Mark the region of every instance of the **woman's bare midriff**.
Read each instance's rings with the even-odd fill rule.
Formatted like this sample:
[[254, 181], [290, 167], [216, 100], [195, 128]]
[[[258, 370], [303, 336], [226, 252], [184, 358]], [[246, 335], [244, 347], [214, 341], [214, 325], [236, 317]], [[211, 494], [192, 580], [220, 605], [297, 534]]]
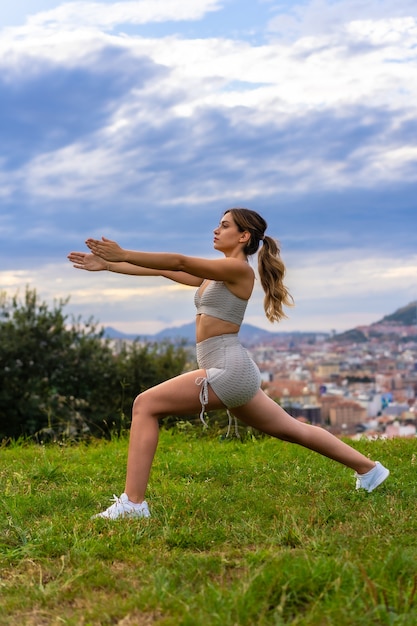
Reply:
[[225, 334], [231, 334], [238, 333], [240, 326], [236, 324], [229, 322], [204, 314], [200, 314], [196, 316], [196, 339], [197, 343], [213, 337]]

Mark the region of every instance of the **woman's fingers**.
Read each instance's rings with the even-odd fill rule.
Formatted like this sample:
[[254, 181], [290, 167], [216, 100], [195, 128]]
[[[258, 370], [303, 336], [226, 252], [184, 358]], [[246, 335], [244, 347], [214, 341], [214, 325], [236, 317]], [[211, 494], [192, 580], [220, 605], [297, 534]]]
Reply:
[[121, 247], [114, 241], [107, 239], [106, 240], [103, 236], [102, 240], [98, 240], [90, 238], [86, 240], [86, 244], [89, 249], [94, 254], [108, 261], [121, 261], [123, 258], [123, 251]]
[[71, 261], [74, 262], [82, 262], [85, 258], [85, 253], [77, 252], [72, 252], [70, 253], [69, 253], [67, 258]]

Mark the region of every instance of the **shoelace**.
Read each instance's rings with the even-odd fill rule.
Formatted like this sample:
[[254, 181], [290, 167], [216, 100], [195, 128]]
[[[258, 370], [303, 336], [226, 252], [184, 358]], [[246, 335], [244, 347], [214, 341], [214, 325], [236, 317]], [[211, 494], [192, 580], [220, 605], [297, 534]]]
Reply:
[[109, 500], [114, 503], [110, 506], [116, 506], [114, 507], [121, 506], [123, 507], [123, 503], [121, 499], [121, 498], [114, 494], [113, 493], [113, 497]]

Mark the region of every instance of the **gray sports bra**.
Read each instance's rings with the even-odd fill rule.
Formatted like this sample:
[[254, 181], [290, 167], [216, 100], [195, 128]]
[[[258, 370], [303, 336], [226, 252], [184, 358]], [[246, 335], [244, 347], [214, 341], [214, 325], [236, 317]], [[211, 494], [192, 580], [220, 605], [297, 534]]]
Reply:
[[209, 283], [204, 289], [200, 296], [201, 285], [195, 294], [194, 301], [197, 310], [197, 314], [205, 314], [226, 321], [236, 324], [240, 326], [243, 320], [248, 301], [240, 298], [233, 294], [226, 286], [223, 282], [217, 281], [209, 281]]

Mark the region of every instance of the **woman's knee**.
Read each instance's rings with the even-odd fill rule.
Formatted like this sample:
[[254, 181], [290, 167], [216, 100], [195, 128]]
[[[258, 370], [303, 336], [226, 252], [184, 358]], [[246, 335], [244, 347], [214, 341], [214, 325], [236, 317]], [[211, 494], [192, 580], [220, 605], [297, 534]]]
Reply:
[[132, 412], [132, 418], [138, 417], [142, 414], [148, 413], [150, 408], [149, 402], [146, 398], [145, 393], [140, 393], [135, 399], [133, 403]]
[[132, 419], [148, 416], [157, 418], [162, 417], [157, 408], [157, 401], [153, 399], [153, 395], [148, 389], [147, 391], [140, 393], [135, 399], [133, 403], [132, 412]]

